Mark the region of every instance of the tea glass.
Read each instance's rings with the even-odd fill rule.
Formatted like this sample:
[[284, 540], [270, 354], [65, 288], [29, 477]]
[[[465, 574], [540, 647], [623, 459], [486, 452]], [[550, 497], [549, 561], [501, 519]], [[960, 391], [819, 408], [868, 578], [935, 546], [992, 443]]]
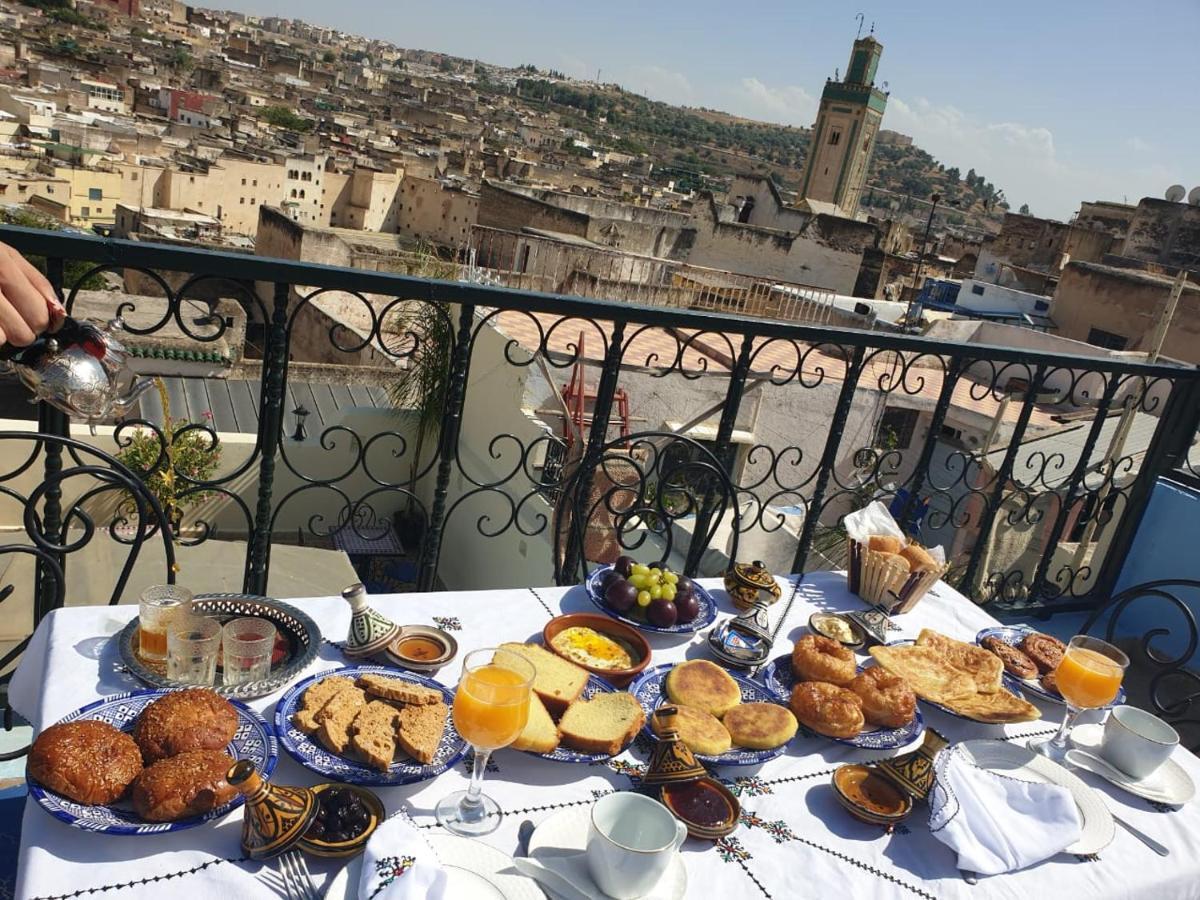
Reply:
[[1115, 699], [1129, 663], [1128, 657], [1118, 648], [1104, 641], [1085, 635], [1077, 635], [1071, 639], [1055, 672], [1057, 687], [1067, 706], [1063, 721], [1057, 733], [1051, 738], [1040, 741], [1029, 741], [1028, 748], [1062, 764], [1069, 748], [1068, 735], [1078, 716], [1083, 710], [1104, 708]]
[[180, 585], [155, 585], [145, 589], [139, 598], [138, 655], [149, 662], [163, 662], [167, 657], [167, 630], [177, 618], [189, 615], [194, 597], [191, 590]]
[[488, 834], [499, 827], [502, 815], [495, 801], [482, 793], [482, 781], [490, 752], [509, 745], [519, 737], [527, 724], [531, 690], [536, 671], [530, 662], [512, 651], [495, 648], [484, 648], [467, 654], [463, 662], [463, 674], [455, 694], [453, 709], [454, 724], [460, 735], [473, 746], [474, 758], [469, 790], [456, 792], [442, 799], [435, 808], [438, 822], [453, 833], [465, 836]]
[[187, 616], [172, 623], [167, 632], [167, 675], [169, 680], [181, 684], [210, 687], [214, 684], [216, 664], [221, 641], [221, 625], [216, 620], [199, 616]]
[[265, 680], [270, 676], [272, 656], [275, 644], [276, 629], [273, 623], [265, 619], [254, 617], [245, 617], [235, 619], [225, 624], [222, 630], [222, 666], [223, 684], [234, 685]]

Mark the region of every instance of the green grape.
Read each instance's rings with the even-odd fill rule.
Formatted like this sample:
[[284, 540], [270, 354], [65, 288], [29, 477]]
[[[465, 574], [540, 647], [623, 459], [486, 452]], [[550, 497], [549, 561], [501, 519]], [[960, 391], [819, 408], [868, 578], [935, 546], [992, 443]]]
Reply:
[[661, 598], [672, 602], [675, 600], [677, 592], [675, 587], [672, 583], [667, 583], [661, 587]]
[[661, 569], [656, 567], [649, 569], [649, 575], [656, 577], [660, 577], [663, 573]]
[[677, 583], [679, 578], [678, 574], [669, 571], [664, 573], [663, 577], [666, 582], [673, 585]]
[[661, 585], [655, 584], [649, 588], [649, 596], [654, 600], [660, 599], [663, 595], [663, 589]]
[[634, 564], [631, 568], [631, 572], [634, 574], [646, 575], [650, 573], [650, 567], [643, 564]]
[[648, 587], [647, 576], [634, 572], [627, 580], [636, 588], [640, 590], [644, 588]]
[[651, 592], [642, 589], [637, 595], [636, 602], [638, 606], [644, 608], [649, 606], [653, 599]]

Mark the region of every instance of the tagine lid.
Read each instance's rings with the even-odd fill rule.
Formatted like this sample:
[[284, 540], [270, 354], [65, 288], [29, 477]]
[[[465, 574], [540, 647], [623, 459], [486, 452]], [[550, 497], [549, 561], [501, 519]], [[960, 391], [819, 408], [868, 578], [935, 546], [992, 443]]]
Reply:
[[369, 605], [365, 586], [361, 583], [355, 583], [342, 590], [342, 596], [351, 607], [352, 615], [348, 636], [343, 650], [348, 657], [367, 657], [382, 652], [400, 636], [401, 628]]
[[731, 569], [732, 576], [738, 582], [746, 586], [769, 591], [776, 594], [780, 593], [779, 585], [761, 561], [755, 561], [751, 563], [734, 563]]
[[643, 786], [652, 786], [684, 782], [706, 777], [708, 772], [698, 761], [691, 750], [680, 738], [674, 726], [674, 719], [678, 711], [674, 705], [664, 705], [655, 711], [661, 731], [657, 736], [646, 774], [642, 779]]
[[274, 784], [263, 778], [249, 760], [239, 760], [227, 772], [227, 782], [246, 796], [241, 843], [242, 849], [251, 859], [260, 860], [276, 856], [296, 846], [304, 836], [319, 810], [317, 794], [309, 788]]

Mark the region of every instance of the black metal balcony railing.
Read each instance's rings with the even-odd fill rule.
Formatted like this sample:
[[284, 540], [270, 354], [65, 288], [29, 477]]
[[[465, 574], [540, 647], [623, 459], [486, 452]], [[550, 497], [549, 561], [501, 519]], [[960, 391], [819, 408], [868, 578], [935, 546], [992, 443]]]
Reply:
[[[814, 326], [669, 308], [656, 308], [240, 255], [4, 227], [0, 237], [22, 252], [45, 257], [51, 280], [72, 308], [77, 286], [62, 283], [65, 261], [89, 261], [100, 271], [140, 271], [162, 290], [130, 332], [146, 336], [172, 325], [197, 342], [218, 341], [230, 326], [205, 297], [234, 297], [247, 313], [247, 333], [262, 337], [256, 436], [244, 459], [210, 478], [172, 471], [179, 496], [204, 495], [240, 524], [224, 530], [246, 540], [244, 590], [267, 593], [273, 544], [296, 534], [283, 526], [293, 504], [311, 510], [300, 531], [326, 540], [348, 530], [370, 539], [403, 506], [419, 519], [416, 587], [433, 588], [446, 558], [444, 536], [467, 523], [475, 541], [537, 537], [546, 558], [529, 558], [531, 584], [565, 573], [670, 527], [703, 536], [681, 554], [694, 574], [727, 513], [744, 549], [754, 532], [777, 539], [795, 522], [793, 572], [838, 563], [842, 514], [872, 498], [889, 502], [898, 520], [939, 536], [952, 552], [948, 579], [979, 601], [1022, 604], [1040, 611], [1090, 606], [1109, 595], [1156, 478], [1185, 464], [1200, 421], [1200, 373], [1198, 369]], [[316, 362], [431, 364], [445, 376], [435, 424], [428, 433], [398, 424], [361, 434], [344, 422], [313, 430], [307, 450], [324, 455], [329, 465], [309, 465], [284, 418], [290, 371], [307, 353]], [[76, 498], [63, 506], [63, 443], [43, 441], [30, 450], [0, 438], [0, 511], [24, 503], [26, 510], [0, 519], [28, 533], [38, 559], [36, 618], [62, 601], [55, 578], [70, 553], [101, 532], [129, 543], [131, 527], [93, 522]], [[716, 426], [688, 460], [665, 452], [654, 466], [611, 467], [612, 448], [621, 446], [614, 401], [663, 406], [671, 384], [682, 403], [705, 377], [717, 387]], [[598, 372], [574, 434], [564, 407], [562, 432], [535, 429], [517, 399], [508, 413], [522, 425], [480, 435], [491, 400], [471, 370], [485, 351], [531, 384], [540, 370], [548, 383], [587, 360]], [[135, 431], [154, 434], [161, 452], [139, 477], [171, 465], [170, 446], [184, 432], [217, 446], [217, 428], [195, 421], [168, 435], [142, 418], [116, 424], [109, 453], [127, 446]], [[555, 507], [566, 495], [620, 538], [603, 548], [588, 542], [595, 522], [567, 522]], [[978, 447], [961, 444], [948, 421], [962, 413], [992, 418], [992, 434]], [[707, 453], [723, 467], [736, 497], [716, 497], [712, 477], [689, 479], [683, 471]], [[208, 521], [195, 521], [174, 537], [185, 566], [188, 547], [220, 536]], [[321, 319], [319, 300], [336, 296], [357, 316], [358, 330]], [[1032, 438], [1078, 422], [1070, 454]], [[66, 438], [70, 424], [61, 412], [42, 406], [41, 433]], [[816, 412], [817, 419], [789, 419], [760, 395]], [[1118, 445], [1110, 433], [1123, 418], [1135, 420], [1138, 441]], [[13, 486], [39, 467], [51, 490], [31, 493]], [[898, 408], [923, 418], [924, 439], [904, 417], [888, 418]], [[1011, 533], [1026, 536], [1021, 554], [1002, 552]], [[19, 535], [0, 536], [0, 555], [23, 542]], [[440, 322], [449, 340], [432, 341], [428, 322]], [[664, 431], [665, 416], [632, 431]], [[117, 294], [117, 312], [129, 312], [132, 301]], [[455, 566], [470, 550], [456, 542]], [[761, 407], [772, 421], [749, 422]], [[137, 524], [132, 541], [144, 540], [146, 528]], [[751, 446], [733, 440], [749, 430]], [[912, 446], [897, 446], [897, 428]], [[665, 433], [657, 446], [681, 440]]]

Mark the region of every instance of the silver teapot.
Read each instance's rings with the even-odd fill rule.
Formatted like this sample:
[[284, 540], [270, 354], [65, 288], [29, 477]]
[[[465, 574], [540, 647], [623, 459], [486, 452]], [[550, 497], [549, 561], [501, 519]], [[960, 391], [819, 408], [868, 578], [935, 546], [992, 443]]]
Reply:
[[56, 333], [43, 335], [29, 347], [6, 351], [4, 360], [0, 360], [0, 369], [11, 368], [32, 394], [31, 404], [44, 400], [69, 415], [92, 424], [124, 415], [153, 383], [150, 379], [137, 376], [128, 365], [128, 351], [115, 335], [125, 326], [120, 317], [110, 320], [104, 328], [68, 317]]

